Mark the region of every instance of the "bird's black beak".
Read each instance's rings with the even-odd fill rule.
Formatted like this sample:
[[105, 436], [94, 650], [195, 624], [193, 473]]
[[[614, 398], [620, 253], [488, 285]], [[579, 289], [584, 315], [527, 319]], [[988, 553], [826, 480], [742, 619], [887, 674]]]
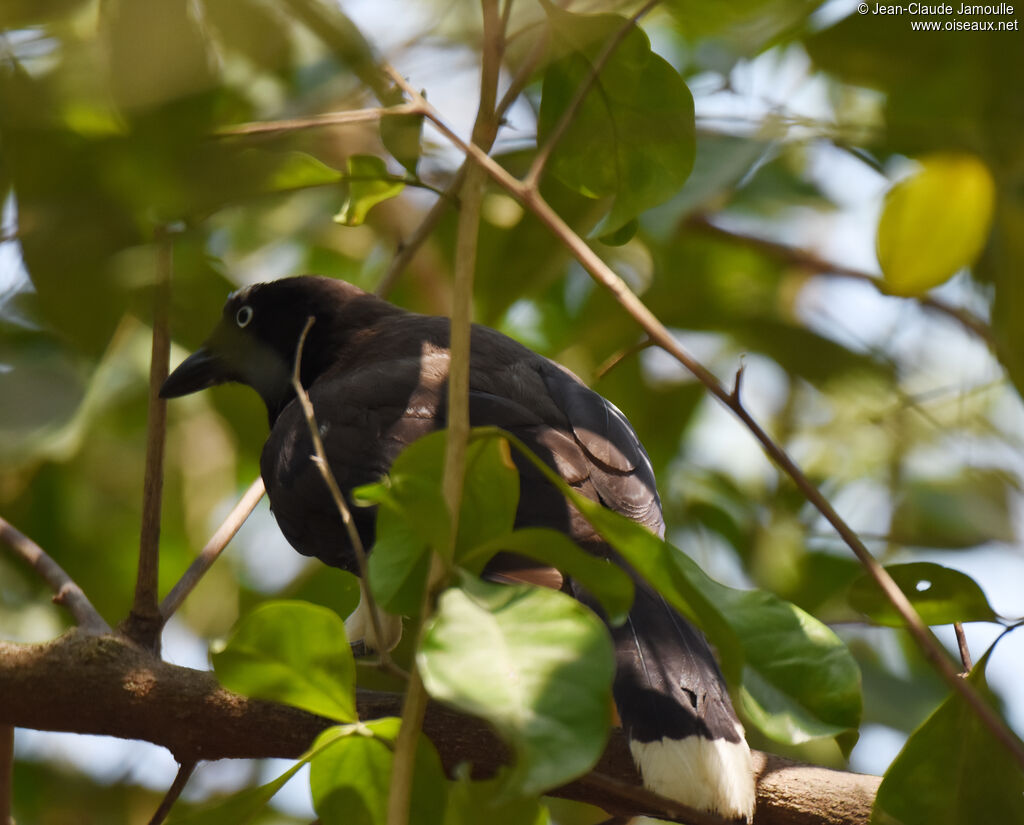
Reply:
[[159, 395], [163, 398], [175, 398], [196, 392], [206, 388], [232, 380], [222, 357], [207, 346], [203, 346], [184, 361], [170, 374], [161, 387]]

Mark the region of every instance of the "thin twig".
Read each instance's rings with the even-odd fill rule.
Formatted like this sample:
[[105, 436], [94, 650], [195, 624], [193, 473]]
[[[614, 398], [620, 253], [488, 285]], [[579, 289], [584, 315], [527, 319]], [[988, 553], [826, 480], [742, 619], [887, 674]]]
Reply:
[[603, 362], [597, 369], [594, 374], [594, 381], [602, 379], [611, 371], [628, 358], [652, 346], [654, 342], [648, 337], [644, 337], [643, 339], [628, 347], [615, 353]]
[[390, 294], [402, 273], [425, 241], [430, 237], [449, 206], [457, 201], [457, 194], [463, 185], [467, 164], [463, 164], [459, 169], [441, 196], [428, 211], [411, 237], [401, 243], [400, 247], [390, 264], [374, 293], [380, 297], [385, 298]]
[[966, 676], [972, 671], [973, 664], [965, 632], [962, 623], [954, 622], [954, 628], [963, 667], [962, 675]]
[[315, 316], [309, 316], [298, 341], [292, 377], [292, 384], [304, 414], [316, 454], [310, 458], [317, 467], [327, 486], [334, 503], [340, 514], [356, 559], [360, 577], [366, 585], [364, 592], [374, 634], [376, 638], [381, 667], [388, 669], [391, 664], [390, 653], [385, 649], [380, 612], [369, 586], [367, 555], [349, 508], [330, 468], [311, 401], [300, 379], [302, 354], [307, 335], [315, 320]]
[[262, 477], [257, 477], [221, 524], [196, 558], [160, 604], [160, 614], [165, 623], [177, 610], [245, 522], [265, 493], [264, 483]]
[[738, 404], [742, 404], [742, 383], [746, 365], [741, 355], [740, 364], [735, 374], [733, 388], [729, 396]]
[[[420, 616], [420, 635], [432, 611], [435, 592], [445, 577], [447, 568], [438, 553], [442, 550], [449, 561], [454, 553], [464, 488], [466, 452], [470, 428], [469, 402], [473, 285], [476, 262], [481, 208], [486, 178], [485, 172], [475, 164], [468, 167], [460, 197], [454, 273], [453, 306], [449, 332], [449, 359], [447, 413], [447, 436], [443, 467], [442, 486], [450, 521], [448, 548], [434, 548]], [[403, 706], [401, 726], [396, 741], [391, 783], [388, 799], [387, 825], [405, 825], [409, 822], [415, 758], [428, 698], [418, 667], [414, 666]], [[480, 101], [472, 135], [474, 145], [491, 147], [497, 132], [495, 111], [503, 45], [502, 27], [498, 0], [481, 0], [483, 20], [483, 39]]]
[[221, 129], [214, 133], [214, 137], [228, 137], [261, 135], [318, 128], [376, 122], [385, 117], [409, 115], [421, 115], [420, 107], [413, 102], [389, 107], [377, 107], [321, 114], [300, 118], [245, 123]]
[[158, 646], [161, 624], [158, 601], [159, 545], [161, 519], [164, 450], [166, 430], [166, 400], [160, 397], [160, 388], [168, 376], [170, 347], [169, 321], [170, 287], [173, 259], [173, 246], [168, 232], [162, 229], [157, 235], [157, 252], [156, 281], [153, 292], [153, 324], [147, 420], [147, 437], [138, 569], [133, 605], [123, 630], [134, 640], [151, 648]]
[[1024, 747], [968, 681], [961, 679], [946, 652], [892, 578], [794, 461], [764, 430], [742, 405], [733, 399], [715, 375], [681, 348], [667, 329], [600, 257], [547, 203], [536, 188], [529, 188], [477, 147], [462, 140], [433, 108], [396, 72], [388, 67], [391, 76], [411, 98], [427, 106], [427, 116], [442, 134], [488, 173], [490, 177], [528, 208], [562, 243], [595, 280], [606, 288], [653, 340], [681, 363], [721, 402], [734, 413], [760, 443], [765, 452], [794, 483], [809, 502], [823, 515], [854, 553], [900, 615], [918, 646], [947, 684], [967, 701], [982, 722], [1012, 754], [1017, 762], [1024, 767]]
[[[692, 216], [685, 221], [684, 226], [735, 243], [741, 244], [796, 267], [813, 273], [867, 282], [883, 295], [891, 295], [883, 279], [870, 273], [828, 261], [808, 251], [772, 241], [735, 232], [719, 227], [703, 216]], [[991, 329], [985, 321], [966, 309], [954, 306], [936, 297], [926, 294], [914, 298], [919, 304], [950, 317], [993, 349], [995, 344]]]
[[39, 574], [54, 592], [53, 601], [69, 610], [83, 632], [92, 635], [100, 635], [112, 633], [111, 628], [91, 603], [80, 586], [73, 581], [63, 568], [35, 543], [0, 516], [0, 539], [9, 546]]
[[[459, 202], [457, 196], [463, 185], [468, 164], [466, 159], [456, 172], [440, 200], [436, 201], [421, 221], [413, 235], [402, 243], [375, 291], [379, 297], [387, 297], [393, 289], [399, 278], [424, 242], [430, 237], [448, 207]], [[545, 33], [536, 43], [495, 108], [494, 118], [497, 123], [502, 122], [507, 111], [519, 97], [537, 65], [547, 50], [547, 37]], [[491, 151], [493, 138], [489, 143], [477, 143], [485, 151]]]
[[634, 28], [639, 20], [662, 0], [648, 0], [605, 44], [593, 63], [585, 81], [578, 86], [568, 106], [543, 145], [539, 147], [536, 155], [523, 181], [524, 186], [537, 189], [541, 177], [553, 151], [577, 115], [585, 99], [592, 89], [599, 75], [614, 52]]
[[181, 763], [172, 784], [165, 795], [157, 809], [149, 821], [149, 825], [161, 825], [169, 814], [172, 807], [179, 797], [193, 773], [197, 765], [197, 761], [190, 760]]

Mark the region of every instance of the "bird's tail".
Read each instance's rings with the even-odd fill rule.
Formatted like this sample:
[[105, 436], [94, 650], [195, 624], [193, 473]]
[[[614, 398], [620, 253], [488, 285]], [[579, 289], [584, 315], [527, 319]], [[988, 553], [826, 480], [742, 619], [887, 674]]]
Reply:
[[635, 761], [647, 788], [688, 805], [741, 821], [752, 820], [755, 794], [751, 755], [719, 669], [704, 637], [646, 585], [638, 582], [635, 603], [624, 625], [611, 629], [616, 651], [617, 669], [613, 691], [618, 710]]

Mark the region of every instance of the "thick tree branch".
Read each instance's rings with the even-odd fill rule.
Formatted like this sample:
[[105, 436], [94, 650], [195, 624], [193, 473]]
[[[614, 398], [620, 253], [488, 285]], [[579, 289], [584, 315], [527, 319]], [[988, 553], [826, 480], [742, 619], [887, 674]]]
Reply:
[[[149, 741], [168, 748], [179, 762], [227, 758], [298, 757], [331, 722], [291, 707], [240, 696], [221, 687], [211, 673], [171, 665], [121, 636], [90, 636], [76, 629], [53, 641], [33, 646], [0, 641], [0, 725], [104, 735]], [[880, 778], [803, 765], [770, 754], [754, 753], [759, 792], [754, 825], [865, 825]], [[554, 795], [595, 804], [616, 815], [665, 814], [640, 785], [624, 735], [616, 730], [593, 773], [554, 791]], [[458, 763], [471, 763], [475, 776], [488, 776], [509, 759], [508, 751], [484, 723], [431, 704], [422, 725], [450, 772]], [[401, 695], [362, 691], [358, 697], [358, 712], [363, 719], [397, 715], [401, 709]]]

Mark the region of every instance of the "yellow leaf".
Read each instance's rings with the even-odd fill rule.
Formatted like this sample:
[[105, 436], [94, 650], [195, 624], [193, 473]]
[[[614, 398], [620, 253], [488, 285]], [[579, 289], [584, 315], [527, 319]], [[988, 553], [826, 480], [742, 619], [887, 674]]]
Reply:
[[964, 154], [934, 154], [921, 159], [921, 169], [911, 177], [893, 186], [886, 198], [877, 233], [877, 254], [886, 285], [892, 293], [907, 296], [919, 295], [949, 279], [959, 270], [973, 263], [982, 251], [990, 229], [995, 198], [995, 184], [987, 167], [975, 156]]

